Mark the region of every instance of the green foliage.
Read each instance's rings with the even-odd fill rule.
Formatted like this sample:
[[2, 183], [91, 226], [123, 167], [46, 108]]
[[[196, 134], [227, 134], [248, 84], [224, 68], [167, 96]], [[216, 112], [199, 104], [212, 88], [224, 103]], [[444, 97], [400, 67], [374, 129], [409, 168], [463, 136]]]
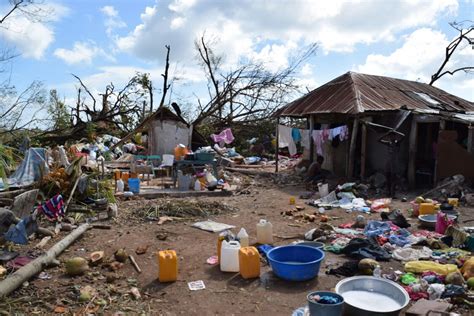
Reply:
[[63, 100], [60, 100], [58, 96], [57, 91], [53, 89], [54, 90], [50, 90], [50, 94], [49, 103], [47, 108], [48, 114], [52, 122], [53, 128], [55, 130], [68, 128], [71, 124], [71, 119], [68, 108]]

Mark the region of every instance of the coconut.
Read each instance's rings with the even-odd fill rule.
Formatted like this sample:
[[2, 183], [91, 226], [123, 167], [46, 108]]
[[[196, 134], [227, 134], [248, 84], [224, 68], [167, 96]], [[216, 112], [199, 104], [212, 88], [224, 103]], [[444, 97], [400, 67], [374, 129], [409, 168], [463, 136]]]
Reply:
[[89, 268], [87, 261], [87, 260], [81, 257], [76, 257], [69, 259], [65, 262], [65, 266], [66, 274], [70, 276], [76, 276], [84, 274]]
[[467, 285], [470, 289], [474, 289], [474, 277], [472, 277], [467, 280]]
[[95, 265], [100, 263], [103, 259], [105, 254], [104, 255], [104, 251], [96, 251], [90, 254], [90, 261], [91, 265]]
[[361, 260], [360, 260], [358, 264], [358, 268], [361, 272], [361, 273], [369, 275], [373, 273], [373, 271], [379, 264], [378, 262], [372, 259], [366, 258]]
[[457, 272], [452, 272], [447, 275], [445, 281], [448, 284], [452, 284], [461, 286], [464, 285], [464, 279], [461, 273], [456, 271]]
[[116, 251], [114, 255], [117, 262], [122, 262], [122, 263], [126, 261], [128, 257], [128, 255], [125, 249], [123, 248], [121, 248]]

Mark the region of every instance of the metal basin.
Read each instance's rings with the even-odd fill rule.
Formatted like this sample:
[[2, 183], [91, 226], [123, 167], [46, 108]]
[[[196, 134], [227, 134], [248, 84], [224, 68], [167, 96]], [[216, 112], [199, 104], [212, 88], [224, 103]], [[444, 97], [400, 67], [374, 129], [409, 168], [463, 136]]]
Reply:
[[386, 279], [367, 276], [356, 276], [344, 279], [337, 284], [335, 288], [335, 292], [343, 296], [345, 302], [344, 311], [344, 315], [359, 316], [371, 316], [394, 315], [399, 315], [400, 312], [410, 301], [408, 293], [401, 286], [396, 283]]

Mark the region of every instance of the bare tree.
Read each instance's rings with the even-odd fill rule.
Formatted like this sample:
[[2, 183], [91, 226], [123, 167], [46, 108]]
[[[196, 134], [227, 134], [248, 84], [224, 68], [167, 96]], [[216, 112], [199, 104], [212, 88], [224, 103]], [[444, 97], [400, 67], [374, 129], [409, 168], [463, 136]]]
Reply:
[[451, 70], [445, 70], [446, 66], [455, 52], [460, 46], [463, 43], [467, 43], [467, 45], [474, 45], [474, 38], [468, 35], [473, 31], [474, 27], [473, 22], [468, 20], [460, 22], [453, 22], [449, 24], [460, 33], [453, 41], [451, 41], [445, 49], [445, 57], [442, 63], [436, 72], [432, 75], [430, 80], [429, 85], [433, 85], [436, 81], [447, 74], [452, 75], [459, 71], [463, 71], [466, 73], [474, 73], [474, 66], [465, 66], [461, 67]]
[[18, 93], [15, 87], [11, 85], [3, 85], [0, 89], [0, 134], [11, 133], [26, 128], [39, 121], [37, 114], [44, 108], [45, 100], [45, 93], [42, 82], [35, 81], [22, 91], [23, 92]]
[[223, 56], [215, 53], [212, 48], [212, 42], [206, 41], [204, 34], [195, 44], [199, 60], [208, 80], [208, 91], [210, 100], [204, 106], [198, 98], [198, 108], [199, 112], [193, 125], [197, 125], [206, 120], [212, 120], [221, 124], [230, 124], [237, 121], [242, 122], [255, 122], [269, 117], [281, 104], [285, 103], [286, 97], [298, 87], [294, 76], [302, 63], [314, 54], [317, 48], [316, 44], [309, 45], [302, 54], [293, 58], [288, 67], [272, 72], [267, 69], [264, 63], [247, 60], [239, 64], [235, 70], [224, 71], [223, 66]]
[[0, 26], [5, 27], [3, 23], [17, 13], [23, 16], [32, 21], [36, 21], [37, 22], [42, 20], [52, 12], [40, 6], [44, 3], [40, 0], [8, 0], [10, 5], [7, 9], [7, 11], [0, 16]]

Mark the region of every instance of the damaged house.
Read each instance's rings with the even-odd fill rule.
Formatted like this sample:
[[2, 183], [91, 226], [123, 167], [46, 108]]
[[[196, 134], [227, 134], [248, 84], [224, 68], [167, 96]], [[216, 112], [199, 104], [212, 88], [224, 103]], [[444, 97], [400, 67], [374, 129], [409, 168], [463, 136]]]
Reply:
[[[347, 72], [288, 104], [277, 112], [278, 124], [284, 120], [305, 119], [310, 137], [310, 161], [314, 160], [316, 152], [323, 153], [324, 161], [323, 168], [328, 169], [337, 175], [364, 179], [377, 172], [394, 174], [402, 181], [407, 181], [410, 187], [431, 186], [439, 180], [457, 174], [462, 174], [468, 178], [474, 178], [474, 103], [448, 93], [440, 89], [424, 83], [387, 77]], [[344, 125], [348, 127], [348, 139], [336, 145], [315, 140], [314, 135], [315, 131], [333, 128]]]

